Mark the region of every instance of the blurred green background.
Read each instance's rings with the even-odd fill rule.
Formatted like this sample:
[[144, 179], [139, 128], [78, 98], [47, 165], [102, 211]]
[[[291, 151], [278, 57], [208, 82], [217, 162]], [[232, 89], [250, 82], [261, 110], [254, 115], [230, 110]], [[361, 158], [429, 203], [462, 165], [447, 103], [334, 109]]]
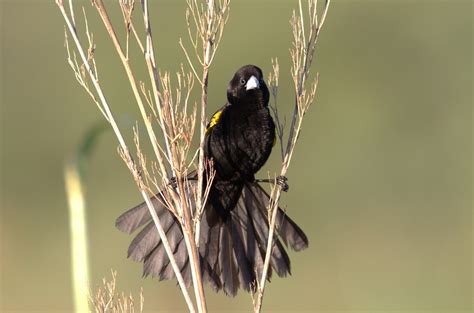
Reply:
[[[473, 307], [472, 160], [472, 23], [472, 1], [449, 0], [340, 0], [333, 3], [320, 39], [313, 71], [321, 72], [317, 101], [308, 114], [289, 174], [290, 191], [281, 198], [290, 215], [307, 231], [311, 248], [301, 253], [291, 253], [293, 275], [286, 279], [275, 278], [267, 287], [264, 312], [435, 312], [471, 312]], [[62, 166], [75, 152], [83, 135], [101, 119], [99, 112], [76, 82], [66, 62], [63, 44], [63, 21], [53, 0], [1, 0], [0, 206], [0, 312], [67, 312], [72, 310], [72, 297], [67, 205], [64, 190]], [[116, 153], [117, 142], [110, 131], [100, 138], [89, 166], [86, 181], [88, 207], [87, 216], [90, 243], [91, 289], [96, 287], [112, 268], [118, 270], [119, 290], [138, 292], [143, 285], [146, 311], [179, 312], [186, 307], [175, 283], [141, 278], [142, 266], [125, 258], [130, 237], [114, 229], [114, 220], [122, 212], [140, 201], [140, 197], [126, 168]], [[281, 67], [279, 106], [289, 111], [293, 99], [289, 74], [289, 52], [291, 33], [288, 21], [298, 1], [250, 1], [234, 0], [231, 5], [231, 15], [210, 76], [210, 114], [224, 103], [227, 83], [237, 68], [248, 63], [258, 64], [267, 74], [271, 68], [270, 57], [279, 57]], [[83, 1], [98, 45], [97, 57], [102, 84], [120, 124], [130, 138], [132, 125], [138, 116], [124, 72], [98, 18], [88, 1]], [[174, 72], [185, 59], [178, 45], [179, 37], [187, 38], [184, 19], [184, 1], [150, 1], [159, 68]], [[234, 300], [208, 290], [210, 312], [249, 312], [251, 307], [250, 295], [242, 293]], [[107, 1], [110, 14], [123, 35], [117, 2]], [[275, 152], [261, 176], [278, 168], [279, 154]], [[76, 6], [77, 20], [81, 17], [80, 6]]]

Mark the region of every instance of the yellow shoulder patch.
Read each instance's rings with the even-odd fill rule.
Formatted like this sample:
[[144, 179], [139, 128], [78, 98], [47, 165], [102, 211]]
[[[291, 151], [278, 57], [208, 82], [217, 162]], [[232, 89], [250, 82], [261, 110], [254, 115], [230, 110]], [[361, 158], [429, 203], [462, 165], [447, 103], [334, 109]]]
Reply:
[[212, 115], [211, 119], [206, 128], [206, 132], [207, 132], [213, 127], [216, 125], [220, 118], [222, 113], [222, 110], [220, 110], [213, 114], [213, 117]]

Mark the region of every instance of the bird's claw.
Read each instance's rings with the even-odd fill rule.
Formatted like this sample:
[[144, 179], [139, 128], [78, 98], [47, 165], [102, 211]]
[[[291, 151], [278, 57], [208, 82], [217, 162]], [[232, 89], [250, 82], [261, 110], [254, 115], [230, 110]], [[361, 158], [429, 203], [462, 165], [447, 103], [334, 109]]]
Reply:
[[282, 190], [282, 191], [287, 192], [289, 189], [289, 185], [287, 184], [288, 178], [284, 176], [278, 176], [276, 179], [276, 184], [280, 186]]
[[176, 177], [171, 177], [169, 181], [169, 185], [173, 188], [175, 188], [173, 189], [177, 188], [177, 181]]
[[287, 183], [287, 177], [283, 176], [279, 176], [274, 179], [256, 179], [255, 182], [265, 182], [275, 184], [279, 186], [280, 186], [281, 190], [285, 192], [286, 192], [289, 190], [289, 186]]

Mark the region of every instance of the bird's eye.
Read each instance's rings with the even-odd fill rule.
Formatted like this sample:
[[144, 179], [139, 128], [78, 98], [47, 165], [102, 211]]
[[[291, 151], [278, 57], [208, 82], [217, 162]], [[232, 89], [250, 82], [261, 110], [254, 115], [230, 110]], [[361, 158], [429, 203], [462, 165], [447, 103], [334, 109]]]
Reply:
[[245, 85], [246, 81], [245, 79], [241, 79], [240, 81], [241, 85]]

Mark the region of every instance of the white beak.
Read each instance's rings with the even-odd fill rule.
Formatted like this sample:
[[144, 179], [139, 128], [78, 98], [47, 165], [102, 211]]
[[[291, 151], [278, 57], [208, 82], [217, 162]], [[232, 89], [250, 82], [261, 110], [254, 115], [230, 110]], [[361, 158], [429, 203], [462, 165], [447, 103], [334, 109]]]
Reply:
[[258, 79], [254, 76], [251, 76], [249, 80], [247, 81], [246, 86], [246, 90], [250, 90], [252, 89], [259, 88], [260, 86]]

